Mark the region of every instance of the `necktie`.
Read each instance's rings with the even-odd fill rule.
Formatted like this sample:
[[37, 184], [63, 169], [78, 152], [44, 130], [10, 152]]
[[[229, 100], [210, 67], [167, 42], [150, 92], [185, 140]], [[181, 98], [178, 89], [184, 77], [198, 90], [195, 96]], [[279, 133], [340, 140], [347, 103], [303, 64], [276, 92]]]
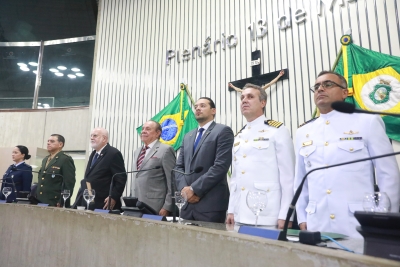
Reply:
[[45, 168], [47, 168], [48, 165], [52, 159], [52, 158], [53, 157], [49, 156], [47, 161], [46, 164]]
[[93, 166], [97, 160], [99, 156], [99, 155], [100, 154], [96, 153], [92, 160], [91, 165], [92, 168]]
[[194, 153], [196, 149], [198, 144], [199, 144], [200, 140], [201, 140], [204, 129], [205, 128], [200, 128], [198, 131], [199, 133], [195, 141], [193, 151]]
[[145, 157], [145, 156], [147, 149], [150, 149], [148, 148], [150, 147], [147, 146], [143, 147], [137, 161], [137, 169], [140, 169], [142, 163]]

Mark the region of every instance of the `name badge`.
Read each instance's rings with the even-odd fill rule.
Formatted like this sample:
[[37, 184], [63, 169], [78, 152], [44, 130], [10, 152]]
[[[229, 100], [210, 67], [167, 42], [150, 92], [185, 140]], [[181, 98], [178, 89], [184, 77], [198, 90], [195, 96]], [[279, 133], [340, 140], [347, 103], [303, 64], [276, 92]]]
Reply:
[[252, 141], [269, 141], [269, 138], [261, 137], [257, 138]]
[[309, 141], [303, 142], [302, 145], [303, 147], [312, 145], [313, 143], [313, 141], [311, 140]]
[[339, 139], [341, 140], [339, 141], [350, 140], [362, 140], [362, 137], [344, 137]]

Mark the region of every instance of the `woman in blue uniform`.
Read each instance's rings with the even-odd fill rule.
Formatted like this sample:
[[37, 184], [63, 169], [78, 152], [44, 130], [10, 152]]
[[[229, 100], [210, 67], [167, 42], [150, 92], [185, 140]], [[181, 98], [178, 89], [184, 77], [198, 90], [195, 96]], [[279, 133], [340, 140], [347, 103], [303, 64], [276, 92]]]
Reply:
[[[1, 187], [0, 199], [5, 201], [5, 197], [1, 190], [5, 187], [12, 187], [12, 193], [7, 197], [8, 202], [15, 202], [17, 197], [15, 193], [15, 189], [17, 192], [22, 191], [31, 191], [32, 175], [32, 168], [30, 165], [26, 164], [24, 160], [30, 159], [32, 157], [29, 154], [28, 148], [24, 146], [18, 145], [13, 149], [12, 154], [12, 159], [15, 163], [10, 166], [7, 170], [3, 176], [2, 186]], [[16, 186], [14, 190], [14, 185]]]

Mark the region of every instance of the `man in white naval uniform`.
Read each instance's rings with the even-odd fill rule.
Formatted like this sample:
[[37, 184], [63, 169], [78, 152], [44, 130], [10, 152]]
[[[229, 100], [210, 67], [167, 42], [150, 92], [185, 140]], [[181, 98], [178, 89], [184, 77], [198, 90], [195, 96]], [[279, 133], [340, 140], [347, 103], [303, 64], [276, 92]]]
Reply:
[[[394, 152], [385, 131], [384, 123], [379, 116], [363, 114], [346, 114], [335, 111], [331, 108], [331, 104], [336, 101], [342, 101], [348, 96], [347, 81], [339, 74], [324, 71], [319, 74], [314, 86], [310, 89], [314, 91], [314, 100], [321, 113], [320, 117], [307, 123], [297, 130], [295, 151], [297, 156], [296, 165], [295, 190], [307, 172], [315, 168]], [[313, 231], [335, 232], [357, 238], [361, 237], [356, 230], [358, 223], [354, 216], [355, 210], [363, 210], [362, 204], [365, 193], [374, 192], [374, 168], [376, 173], [377, 183], [381, 192], [386, 192], [391, 200], [391, 212], [398, 212], [399, 208], [400, 182], [399, 170], [394, 156], [316, 171], [308, 176], [296, 206], [298, 222], [302, 230], [307, 229]]]
[[228, 209], [227, 224], [239, 223], [248, 224], [255, 224], [255, 216], [246, 203], [246, 196], [249, 191], [255, 191], [259, 190], [267, 192], [268, 199], [267, 206], [260, 214], [258, 220], [258, 224], [278, 226], [278, 228], [283, 228], [287, 212], [294, 193], [293, 188], [295, 159], [293, 145], [288, 129], [279, 122], [271, 120], [267, 120], [264, 115], [267, 98], [267, 94], [259, 86], [251, 84], [246, 84], [241, 95], [241, 111], [247, 120], [247, 124], [237, 135], [234, 142], [233, 151], [233, 172], [230, 185], [230, 196]]

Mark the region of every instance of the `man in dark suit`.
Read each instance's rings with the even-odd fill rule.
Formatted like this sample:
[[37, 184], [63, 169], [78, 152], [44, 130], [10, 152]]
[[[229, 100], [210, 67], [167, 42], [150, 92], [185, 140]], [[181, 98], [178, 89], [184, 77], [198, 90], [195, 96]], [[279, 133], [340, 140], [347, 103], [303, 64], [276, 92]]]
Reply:
[[148, 171], [139, 172], [134, 175], [135, 179], [135, 196], [137, 196], [139, 201], [143, 202], [150, 206], [161, 216], [168, 216], [174, 207], [172, 206], [171, 191], [171, 172], [175, 165], [176, 161], [175, 151], [171, 146], [161, 143], [159, 140], [162, 130], [161, 125], [155, 121], [148, 121], [143, 126], [141, 137], [143, 143], [142, 147], [137, 149], [134, 153], [134, 171], [150, 169], [159, 166], [161, 168]]
[[[73, 195], [73, 191], [76, 179], [75, 176], [75, 167], [74, 162], [70, 155], [63, 152], [62, 149], [65, 143], [65, 139], [62, 135], [56, 134], [52, 134], [47, 141], [47, 148], [49, 155], [44, 158], [38, 174], [38, 181], [36, 193], [36, 196], [39, 201], [43, 203], [49, 204], [49, 206], [55, 206], [59, 207], [63, 205], [63, 200], [61, 197], [61, 190], [70, 190], [70, 197]], [[66, 207], [70, 207], [70, 198], [67, 198], [65, 205]]]
[[[95, 194], [94, 205], [90, 204], [90, 209], [108, 209], [108, 203], [111, 201], [110, 209], [119, 209], [121, 206], [120, 196], [121, 197], [125, 187], [127, 176], [126, 174], [115, 175], [112, 189], [111, 200], [109, 198], [109, 190], [113, 174], [126, 172], [124, 164], [124, 160], [120, 151], [107, 143], [109, 138], [107, 129], [101, 128], [96, 128], [92, 130], [90, 137], [91, 141], [91, 147], [94, 149], [90, 156], [86, 170], [84, 181], [91, 183], [91, 188], [95, 190]], [[81, 205], [85, 206], [85, 200], [82, 199]], [[82, 189], [86, 188], [86, 184], [84, 182]]]
[[186, 134], [182, 144], [176, 166], [177, 170], [188, 173], [192, 171], [197, 167], [204, 167], [201, 172], [186, 176], [185, 175], [176, 173], [177, 189], [187, 196], [188, 204], [182, 208], [182, 218], [189, 220], [193, 220], [224, 223], [229, 199], [229, 191], [227, 181], [227, 175], [232, 159], [232, 149], [234, 138], [231, 128], [213, 121], [216, 111], [215, 104], [210, 98], [202, 97], [195, 103], [195, 117], [199, 124], [198, 128]]

